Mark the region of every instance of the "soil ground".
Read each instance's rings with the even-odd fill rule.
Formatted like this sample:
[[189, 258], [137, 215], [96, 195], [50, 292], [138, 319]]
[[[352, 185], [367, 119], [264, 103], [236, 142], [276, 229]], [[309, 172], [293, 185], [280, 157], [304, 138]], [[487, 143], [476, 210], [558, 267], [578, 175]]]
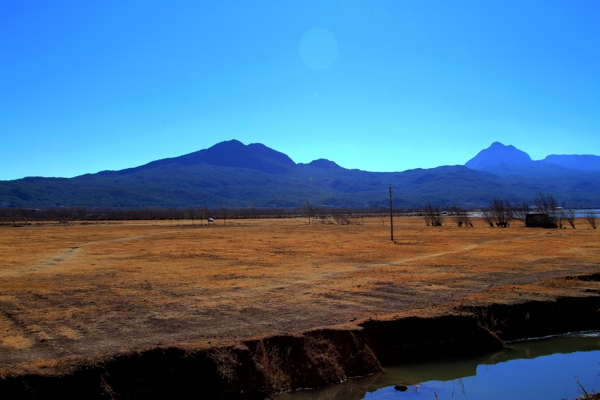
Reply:
[[389, 221], [377, 218], [365, 219], [363, 225], [308, 224], [302, 219], [235, 220], [206, 225], [170, 222], [36, 223], [22, 227], [0, 226], [0, 369], [71, 356], [89, 356], [181, 343], [210, 346], [229, 341], [304, 331], [320, 327], [344, 327], [367, 319], [448, 314], [464, 305], [519, 302], [529, 299], [545, 300], [563, 296], [597, 295], [600, 283], [564, 278], [570, 276], [600, 272], [600, 230], [589, 229], [584, 220], [577, 221], [577, 229], [529, 229], [515, 223], [509, 228], [489, 228], [477, 219], [472, 228], [454, 226], [448, 217], [443, 227], [428, 227], [420, 217], [395, 218], [395, 243], [390, 240]]

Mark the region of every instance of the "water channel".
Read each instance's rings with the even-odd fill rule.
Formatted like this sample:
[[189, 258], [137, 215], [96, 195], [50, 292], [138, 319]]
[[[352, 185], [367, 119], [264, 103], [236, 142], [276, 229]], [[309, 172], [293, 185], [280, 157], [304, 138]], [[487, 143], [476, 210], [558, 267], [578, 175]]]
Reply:
[[[583, 394], [582, 387], [588, 392], [600, 391], [600, 331], [594, 331], [509, 343], [510, 349], [471, 358], [386, 366], [384, 372], [375, 376], [349, 380], [344, 383], [323, 389], [295, 392], [279, 396], [276, 400], [304, 400], [308, 399], [327, 400], [341, 400], [428, 399], [432, 400], [459, 399], [471, 400], [480, 399], [550, 399], [573, 399]], [[395, 385], [405, 385], [405, 391], [396, 390]]]

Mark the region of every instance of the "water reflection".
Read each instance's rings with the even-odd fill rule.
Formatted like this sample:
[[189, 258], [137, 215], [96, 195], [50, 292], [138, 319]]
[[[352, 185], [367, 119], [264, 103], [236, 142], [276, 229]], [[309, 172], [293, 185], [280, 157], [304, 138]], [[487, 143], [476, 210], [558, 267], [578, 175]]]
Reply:
[[[354, 380], [322, 390], [299, 392], [277, 397], [277, 400], [301, 400], [306, 399], [339, 400], [428, 399], [448, 399], [452, 398], [477, 399], [532, 399], [536, 398], [551, 399], [573, 398], [582, 394], [576, 379], [589, 391], [595, 389], [600, 391], [600, 364], [600, 332], [587, 332], [578, 334], [509, 343], [511, 348], [498, 352], [472, 358], [387, 366], [385, 372], [375, 376]], [[398, 384], [408, 385], [408, 390], [401, 392], [393, 388]]]

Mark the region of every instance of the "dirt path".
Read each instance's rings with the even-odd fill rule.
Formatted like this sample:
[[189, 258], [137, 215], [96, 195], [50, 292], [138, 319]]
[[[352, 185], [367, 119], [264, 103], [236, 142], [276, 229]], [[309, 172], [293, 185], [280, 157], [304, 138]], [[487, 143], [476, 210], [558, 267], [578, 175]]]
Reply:
[[85, 247], [97, 245], [101, 246], [113, 243], [118, 243], [139, 240], [152, 236], [169, 234], [173, 234], [173, 232], [155, 232], [157, 233], [146, 234], [127, 236], [120, 238], [108, 240], [97, 240], [66, 248], [32, 266], [8, 270], [0, 271], [0, 277], [15, 275], [26, 273], [35, 272], [54, 267], [71, 262], [77, 257], [82, 256], [82, 251]]
[[462, 253], [482, 247], [487, 246], [493, 246], [506, 243], [534, 238], [543, 236], [543, 233], [538, 233], [538, 234], [522, 236], [518, 237], [518, 238], [500, 239], [484, 241], [476, 244], [467, 245], [459, 249], [429, 254], [419, 256], [405, 259], [395, 262], [394, 265], [401, 264], [405, 264], [417, 261], [434, 258], [441, 257], [454, 254]]

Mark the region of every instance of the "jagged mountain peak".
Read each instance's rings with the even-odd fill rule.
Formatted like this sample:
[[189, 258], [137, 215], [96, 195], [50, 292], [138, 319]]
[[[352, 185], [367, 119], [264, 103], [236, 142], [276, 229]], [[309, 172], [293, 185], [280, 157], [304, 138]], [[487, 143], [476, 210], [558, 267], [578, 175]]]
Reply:
[[503, 163], [507, 165], [516, 165], [526, 163], [532, 161], [529, 155], [511, 145], [507, 146], [499, 142], [495, 142], [489, 147], [481, 151], [464, 165], [471, 169], [482, 170]]

